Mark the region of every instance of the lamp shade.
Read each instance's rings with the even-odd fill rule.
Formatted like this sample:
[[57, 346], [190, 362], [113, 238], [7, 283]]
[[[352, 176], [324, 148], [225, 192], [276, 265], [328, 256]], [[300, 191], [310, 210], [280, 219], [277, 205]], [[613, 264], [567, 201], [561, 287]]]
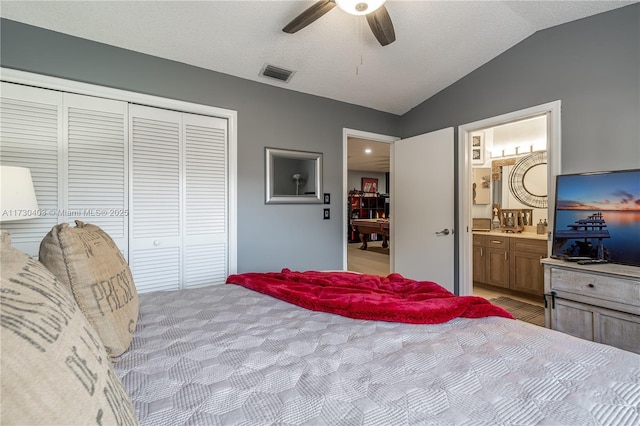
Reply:
[[0, 221], [4, 222], [28, 219], [35, 217], [39, 217], [37, 200], [29, 168], [6, 166], [2, 165], [0, 169]]
[[338, 7], [344, 11], [353, 15], [365, 15], [373, 12], [376, 10], [386, 2], [386, 0], [335, 0]]

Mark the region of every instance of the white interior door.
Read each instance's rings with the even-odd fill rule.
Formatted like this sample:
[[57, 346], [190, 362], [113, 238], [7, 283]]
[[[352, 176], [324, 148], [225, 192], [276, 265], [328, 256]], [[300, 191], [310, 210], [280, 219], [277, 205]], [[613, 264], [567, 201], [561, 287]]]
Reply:
[[100, 226], [112, 237], [126, 258], [128, 254], [127, 185], [127, 106], [126, 102], [2, 82], [2, 95], [0, 105], [0, 156], [2, 164], [30, 168], [38, 203], [38, 217], [31, 219], [3, 224], [3, 228], [13, 233], [13, 245], [37, 258], [41, 239], [59, 222], [72, 222], [77, 219]]
[[99, 226], [113, 239], [128, 260], [128, 157], [127, 153], [128, 133], [128, 125], [127, 121], [128, 107], [126, 102], [73, 94], [64, 93], [64, 125], [63, 152], [67, 153], [64, 159], [67, 178], [66, 204], [67, 210], [63, 221], [73, 223], [77, 219]]
[[227, 123], [225, 119], [192, 114], [182, 114], [183, 123], [184, 157], [184, 170], [182, 182], [184, 186], [183, 210], [183, 228], [184, 264], [183, 287], [188, 288], [224, 282], [228, 273], [228, 212]]
[[181, 186], [181, 132], [182, 118], [179, 112], [137, 105], [130, 105], [130, 141], [131, 175], [130, 186], [131, 201], [129, 259], [135, 284], [138, 291], [172, 290], [179, 289], [182, 279], [182, 226], [181, 201], [183, 194]]
[[228, 273], [228, 204], [227, 119], [217, 118], [131, 104], [130, 113], [132, 197], [131, 202], [130, 263], [138, 291], [169, 290], [223, 283]]
[[433, 281], [454, 292], [454, 150], [453, 127], [440, 130], [395, 142], [391, 150], [391, 182], [392, 186], [391, 199], [391, 270], [411, 279]]
[[34, 257], [38, 256], [40, 242], [53, 226], [60, 222], [59, 211], [64, 209], [63, 201], [64, 185], [62, 153], [63, 127], [63, 96], [61, 92], [2, 82], [0, 86], [0, 160], [3, 165], [30, 168], [38, 205], [41, 215], [32, 219], [3, 222], [2, 229], [11, 232], [12, 245]]

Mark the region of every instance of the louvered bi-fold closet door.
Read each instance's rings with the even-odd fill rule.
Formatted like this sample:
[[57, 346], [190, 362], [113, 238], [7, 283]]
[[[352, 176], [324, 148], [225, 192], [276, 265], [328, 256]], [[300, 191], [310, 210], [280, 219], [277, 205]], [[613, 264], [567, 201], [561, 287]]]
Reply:
[[224, 283], [227, 273], [228, 232], [227, 227], [228, 220], [227, 203], [228, 194], [227, 145], [227, 121], [223, 119], [183, 113], [185, 198], [184, 196], [184, 266], [183, 283], [185, 288]]
[[181, 200], [182, 196], [181, 179], [181, 142], [182, 120], [181, 113], [177, 112], [130, 104], [129, 113], [131, 176], [130, 219], [130, 263], [134, 280], [138, 291], [169, 290], [180, 288], [182, 271]]
[[138, 291], [168, 290], [223, 283], [228, 272], [228, 203], [227, 120], [136, 105], [130, 105], [131, 208], [130, 235], [130, 263]]
[[127, 157], [128, 135], [128, 104], [124, 102], [70, 94], [64, 94], [64, 120], [65, 124], [64, 147], [66, 154], [67, 186], [66, 221], [73, 223], [76, 219], [99, 226], [108, 233], [128, 259], [128, 174]]
[[127, 103], [2, 82], [0, 157], [3, 165], [26, 167], [30, 169], [38, 203], [38, 218], [21, 221], [3, 223], [3, 228], [11, 231], [13, 246], [37, 257], [41, 240], [57, 223], [78, 219], [100, 226], [109, 233], [126, 256], [128, 247], [127, 190]]
[[63, 94], [60, 92], [2, 82], [0, 102], [0, 161], [2, 165], [30, 168], [39, 210], [39, 217], [31, 219], [2, 223], [2, 228], [12, 233], [12, 246], [37, 257], [41, 240], [59, 221], [58, 210], [62, 203], [63, 181], [61, 174], [63, 170], [62, 164], [63, 105]]

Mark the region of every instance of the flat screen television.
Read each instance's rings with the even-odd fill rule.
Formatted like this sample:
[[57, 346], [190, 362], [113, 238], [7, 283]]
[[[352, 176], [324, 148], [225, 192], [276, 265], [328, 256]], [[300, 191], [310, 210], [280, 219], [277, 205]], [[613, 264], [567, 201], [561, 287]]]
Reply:
[[554, 217], [552, 256], [562, 258], [586, 257], [592, 259], [602, 259], [608, 262], [640, 266], [640, 169], [608, 172], [565, 175], [556, 176], [556, 201]]

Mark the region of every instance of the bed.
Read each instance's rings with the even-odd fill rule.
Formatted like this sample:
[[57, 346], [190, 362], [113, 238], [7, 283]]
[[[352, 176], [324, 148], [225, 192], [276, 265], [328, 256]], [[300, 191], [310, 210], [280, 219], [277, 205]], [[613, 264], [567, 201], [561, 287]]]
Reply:
[[640, 355], [581, 339], [512, 319], [509, 313], [478, 297], [457, 297], [435, 283], [413, 281], [397, 274], [381, 277], [341, 272], [289, 271], [232, 275], [226, 281], [201, 288], [137, 294], [129, 267], [115, 243], [101, 228], [78, 221], [75, 229], [60, 223], [42, 240], [39, 261], [3, 243], [1, 247], [0, 337], [1, 389], [0, 424], [13, 425], [235, 425], [640, 425]]
[[140, 318], [130, 348], [114, 364], [142, 425], [214, 424], [229, 425], [362, 425], [463, 424], [640, 425], [640, 356], [504, 317], [458, 318], [439, 324], [413, 324], [348, 318], [340, 315], [310, 310], [240, 286], [226, 284], [196, 289], [140, 294]]

